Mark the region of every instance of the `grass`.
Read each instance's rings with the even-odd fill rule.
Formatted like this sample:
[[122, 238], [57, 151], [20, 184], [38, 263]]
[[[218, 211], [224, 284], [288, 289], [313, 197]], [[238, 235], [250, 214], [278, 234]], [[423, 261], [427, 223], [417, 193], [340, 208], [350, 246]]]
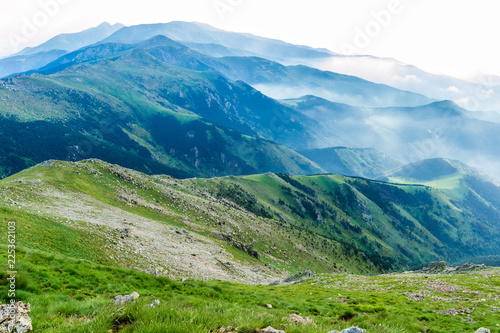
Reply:
[[[17, 299], [31, 303], [34, 332], [212, 332], [221, 327], [233, 326], [239, 328], [239, 332], [252, 332], [269, 325], [290, 333], [309, 332], [313, 333], [358, 326], [373, 332], [472, 332], [481, 327], [491, 328], [493, 332], [500, 332], [500, 311], [492, 306], [499, 306], [500, 290], [500, 279], [499, 270], [449, 276], [397, 275], [373, 276], [369, 277], [345, 274], [322, 274], [298, 284], [287, 286], [256, 286], [217, 281], [206, 282], [193, 280], [176, 281], [150, 275], [134, 270], [98, 265], [85, 260], [79, 260], [20, 247], [18, 253]], [[135, 291], [142, 295], [136, 302], [122, 306], [114, 306], [111, 299], [118, 294], [128, 294]], [[286, 319], [292, 313], [313, 317], [316, 326], [290, 324]], [[436, 313], [452, 308], [472, 310], [470, 315], [449, 315]], [[426, 297], [421, 301], [411, 301], [406, 293], [427, 291]], [[5, 273], [0, 273], [3, 286], [0, 290], [1, 300], [7, 302]], [[160, 306], [153, 308], [147, 306], [155, 299], [160, 300]], [[2, 261], [6, 261], [6, 247], [1, 247]], [[271, 304], [274, 308], [268, 309], [267, 304]]]

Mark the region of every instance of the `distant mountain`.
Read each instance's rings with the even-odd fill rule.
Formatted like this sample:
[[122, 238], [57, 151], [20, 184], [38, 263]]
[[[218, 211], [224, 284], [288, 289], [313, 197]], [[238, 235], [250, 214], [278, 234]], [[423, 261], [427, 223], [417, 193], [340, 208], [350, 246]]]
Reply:
[[447, 193], [456, 202], [467, 203], [468, 208], [474, 216], [493, 221], [500, 221], [500, 187], [494, 184], [489, 177], [470, 167], [458, 161], [439, 158], [420, 161], [407, 165], [396, 170], [387, 177], [390, 182], [403, 183], [423, 184], [438, 189]]
[[[264, 82], [282, 80], [292, 87], [303, 76], [305, 84], [312, 90], [315, 81], [342, 91], [354, 97], [359, 92], [355, 89], [356, 83], [383, 96], [393, 88], [373, 84], [360, 79], [311, 69], [303, 66], [289, 67], [258, 58], [213, 58], [195, 51], [164, 36], [160, 35], [135, 44], [111, 43], [99, 43], [67, 54], [37, 71], [43, 74], [59, 77], [59, 73], [77, 89], [83, 89], [92, 95], [107, 94], [131, 107], [137, 107], [138, 99], [130, 94], [139, 94], [139, 100], [169, 108], [187, 110], [213, 124], [220, 125], [250, 136], [267, 139], [293, 149], [309, 149], [342, 146], [357, 148], [374, 148], [395, 159], [408, 162], [435, 157], [443, 157], [461, 160], [498, 178], [500, 160], [498, 151], [500, 124], [475, 119], [466, 111], [450, 101], [438, 102], [416, 107], [365, 108], [332, 102], [315, 96], [308, 96], [279, 102], [262, 94], [242, 81], [232, 82], [227, 77], [245, 77], [246, 81], [255, 78]], [[37, 110], [45, 103], [26, 100], [25, 104]], [[93, 76], [102, 77], [101, 73], [88, 75], [97, 69], [110, 76], [96, 82]], [[255, 71], [249, 71], [242, 65], [250, 61]], [[48, 109], [59, 110], [61, 106], [46, 105]], [[107, 87], [96, 91], [91, 85]], [[25, 89], [16, 87], [16, 92]]]
[[332, 147], [332, 148], [301, 150], [297, 151], [302, 155], [314, 162], [324, 170], [333, 174], [340, 174], [348, 176], [356, 176], [374, 179], [386, 174], [390, 171], [401, 165], [401, 163], [382, 153], [374, 149], [365, 148]]
[[75, 33], [70, 33], [57, 35], [41, 45], [34, 47], [28, 47], [17, 53], [14, 55], [30, 55], [41, 52], [45, 52], [53, 50], [64, 50], [68, 52], [96, 43], [109, 36], [115, 32], [125, 27], [124, 25], [119, 23], [112, 25], [106, 22], [104, 22], [96, 27], [91, 28]]
[[335, 103], [313, 96], [307, 96], [297, 99], [282, 101], [320, 124], [323, 132], [334, 133], [340, 140], [330, 139], [330, 146], [339, 145], [360, 148], [366, 147], [374, 148], [398, 160], [409, 163], [415, 161], [436, 157], [442, 157], [460, 160], [500, 180], [500, 164], [500, 124], [480, 120], [470, 117], [468, 112], [450, 101], [437, 102], [418, 107], [392, 108], [359, 108], [343, 104]]
[[498, 123], [500, 124], [500, 113], [498, 112], [493, 111], [485, 112], [478, 111], [474, 111], [469, 113], [469, 115], [473, 118], [479, 119], [484, 121], [488, 121]]
[[409, 181], [426, 182], [430, 182], [459, 174], [461, 175], [466, 174], [474, 175], [476, 177], [480, 177], [479, 172], [458, 161], [440, 158], [436, 158], [432, 159], [428, 159], [409, 164], [395, 170], [389, 175], [389, 180], [400, 179], [405, 179]]
[[[38, 47], [26, 49], [15, 55], [32, 55], [36, 53], [58, 50], [71, 51], [104, 40], [105, 42], [136, 43], [161, 34], [184, 44], [193, 50], [215, 57], [236, 56], [255, 56], [277, 61], [285, 65], [303, 65], [327, 71], [359, 77], [372, 82], [384, 84], [405, 91], [409, 91], [440, 100], [452, 100], [469, 110], [497, 111], [500, 100], [500, 94], [497, 93], [498, 77], [490, 75], [484, 75], [467, 81], [443, 75], [432, 74], [390, 58], [380, 58], [372, 56], [348, 55], [337, 54], [325, 49], [315, 49], [310, 47], [294, 45], [277, 40], [260, 37], [249, 34], [229, 32], [214, 28], [206, 24], [191, 22], [169, 22], [171, 23], [148, 24], [126, 27], [104, 23], [98, 27], [75, 34], [65, 34], [57, 36]], [[43, 59], [37, 62], [36, 57], [30, 60], [31, 65], [20, 68], [13, 67], [9, 70], [3, 71], [3, 76], [38, 68], [47, 64]], [[311, 94], [327, 97], [321, 94], [303, 91], [300, 95]], [[0, 70], [3, 65], [0, 60]]]
[[227, 66], [219, 69], [219, 71], [234, 80], [242, 80], [271, 97], [281, 99], [292, 98], [305, 95], [315, 95], [336, 102], [365, 107], [414, 106], [429, 104], [435, 100], [413, 93], [396, 89], [386, 85], [377, 84], [352, 76], [344, 75], [304, 66], [284, 66], [276, 62], [256, 57], [226, 57], [218, 60]]
[[25, 72], [41, 67], [57, 59], [63, 55], [67, 53], [67, 51], [54, 49], [49, 51], [43, 51], [38, 53], [27, 55], [18, 55], [0, 59], [0, 77], [4, 77], [9, 75], [18, 73]]
[[[226, 48], [238, 50], [261, 56], [265, 58], [276, 60], [291, 58], [322, 58], [330, 56], [335, 53], [325, 49], [316, 49], [306, 46], [299, 46], [272, 39], [260, 37], [251, 34], [230, 32], [218, 29], [206, 24], [191, 22], [185, 22], [176, 21], [168, 23], [147, 24], [125, 27], [116, 32], [104, 40], [104, 42], [136, 43], [153, 37], [159, 35], [163, 35], [177, 41], [189, 43], [189, 47], [198, 44], [219, 45]], [[212, 48], [216, 52], [220, 52], [221, 48]], [[209, 47], [199, 45], [206, 50]]]
[[17, 53], [6, 58], [0, 59], [0, 77], [5, 77], [13, 74], [20, 73], [36, 69], [46, 65], [67, 53], [75, 50], [95, 43], [107, 37], [118, 30], [125, 26], [121, 24], [111, 25], [105, 22], [98, 26], [81, 32], [68, 34], [61, 34], [36, 47], [28, 47]]
[[317, 59], [308, 58], [283, 60], [283, 64], [291, 65], [302, 64], [322, 70], [330, 71], [359, 77], [374, 82], [388, 85], [400, 89], [410, 91], [441, 100], [451, 100], [468, 110], [499, 111], [500, 95], [498, 88], [498, 78], [494, 76], [483, 76], [478, 78], [473, 82], [444, 75], [429, 73], [415, 66], [406, 64], [391, 58], [380, 58], [368, 55], [335, 55], [327, 58]]
[[172, 50], [165, 45], [170, 42], [164, 37], [160, 40], [155, 39], [134, 47], [112, 44], [94, 46], [76, 53], [76, 58], [92, 60], [84, 63], [61, 64], [66, 69], [47, 76], [42, 75], [22, 76], [0, 81], [1, 134], [6, 138], [1, 143], [3, 174], [6, 175], [48, 158], [77, 160], [82, 158], [97, 157], [147, 172], [166, 173], [182, 177], [256, 173], [261, 172], [314, 173], [325, 172], [312, 162], [289, 149], [267, 140], [271, 139], [291, 147], [298, 145], [302, 148], [315, 143], [314, 135], [303, 125], [312, 122], [297, 112], [261, 94], [242, 82], [232, 82], [215, 73], [189, 70], [163, 62], [151, 54], [171, 54]]
[[314, 93], [330, 100], [361, 106], [377, 107], [402, 105], [407, 106], [428, 104], [433, 100], [420, 95], [395, 89], [391, 87], [374, 83], [354, 77], [319, 70], [303, 66], [294, 66], [286, 67], [276, 62], [260, 58], [250, 57], [236, 57], [216, 58], [210, 57], [195, 51], [162, 35], [157, 35], [146, 41], [134, 44], [112, 43], [101, 43], [72, 52], [41, 68], [36, 71], [41, 73], [48, 74], [61, 70], [69, 66], [102, 58], [106, 56], [114, 56], [133, 48], [146, 49], [151, 54], [163, 61], [173, 65], [200, 71], [212, 71], [220, 73], [233, 80], [241, 80], [253, 86], [265, 94], [274, 98], [287, 98]]

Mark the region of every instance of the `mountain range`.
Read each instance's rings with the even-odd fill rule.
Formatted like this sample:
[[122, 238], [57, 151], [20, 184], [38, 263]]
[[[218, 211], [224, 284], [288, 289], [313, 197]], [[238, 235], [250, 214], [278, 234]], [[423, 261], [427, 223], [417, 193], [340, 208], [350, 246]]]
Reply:
[[[321, 71], [303, 66], [287, 67], [266, 59], [251, 57], [209, 57], [161, 35], [133, 44], [110, 42], [114, 40], [138, 38], [159, 30], [140, 26], [136, 29], [121, 29], [102, 42], [68, 53], [37, 70], [30, 71], [31, 75], [3, 80], [3, 114], [15, 115], [23, 121], [49, 122], [48, 127], [55, 121], [78, 122], [78, 126], [66, 127], [79, 134], [60, 133], [73, 139], [55, 155], [37, 156], [30, 153], [30, 148], [16, 149], [28, 155], [23, 156], [12, 152], [12, 142], [4, 147], [4, 174], [20, 170], [49, 156], [56, 158], [102, 157], [95, 143], [103, 137], [98, 128], [99, 118], [119, 120], [120, 138], [108, 143], [120, 150], [127, 146], [112, 162], [128, 160], [126, 166], [138, 165], [133, 160], [140, 159], [140, 170], [148, 172], [166, 170], [177, 176], [223, 176], [227, 160], [241, 173], [268, 172], [310, 173], [325, 171], [304, 157], [290, 150], [314, 149], [341, 146], [376, 149], [404, 163], [426, 158], [439, 157], [459, 159], [495, 176], [500, 164], [497, 153], [499, 124], [471, 117], [470, 113], [450, 102], [434, 102], [430, 104], [414, 105], [433, 101], [423, 96], [372, 83], [358, 78]], [[271, 141], [282, 146], [273, 148], [257, 148], [258, 153], [242, 153], [240, 141], [232, 144], [226, 133], [220, 141], [225, 145], [216, 152], [220, 158], [214, 159], [196, 138], [190, 147], [181, 146], [167, 136], [160, 139], [146, 123], [157, 117], [156, 111], [183, 119], [203, 119], [203, 126], [221, 126], [244, 135], [270, 141], [263, 145], [272, 145]], [[351, 102], [365, 106], [348, 105], [309, 95], [299, 99], [277, 100], [268, 97], [250, 85], [285, 86], [297, 91], [324, 91], [332, 99]], [[92, 152], [82, 154], [77, 142], [91, 142]], [[87, 99], [93, 99], [96, 107], [82, 114], [78, 110], [89, 108]], [[391, 104], [400, 105], [406, 102], [410, 106], [381, 108], [376, 106]], [[278, 158], [262, 157], [278, 150]], [[321, 52], [307, 48], [292, 47], [305, 52]], [[22, 100], [28, 108], [14, 110]], [[68, 106], [54, 105], [59, 100], [68, 101]], [[291, 48], [289, 44], [274, 42], [280, 47]], [[50, 99], [42, 96], [45, 91], [53, 95]], [[168, 169], [156, 168], [159, 164], [168, 165]], [[172, 167], [184, 171], [174, 173]], [[197, 31], [206, 27], [195, 25]], [[207, 142], [203, 133], [200, 140]]]
[[[490, 113], [469, 111], [449, 100], [440, 100], [438, 95], [426, 96], [353, 76], [319, 69], [313, 62], [340, 56], [331, 52], [245, 34], [226, 32], [198, 23], [174, 22], [170, 23], [127, 27], [106, 24], [81, 33], [59, 36], [42, 45], [16, 55], [29, 70], [0, 79], [0, 176], [4, 179], [5, 197], [15, 201], [20, 210], [6, 212], [6, 218], [21, 218], [18, 212], [33, 209], [33, 219], [74, 219], [74, 212], [93, 203], [103, 219], [112, 219], [113, 214], [130, 216], [138, 226], [143, 220], [128, 213], [159, 221], [196, 229], [216, 248], [221, 240], [240, 255], [253, 257], [288, 262], [282, 269], [290, 271], [312, 267], [319, 271], [339, 271], [380, 272], [415, 267], [435, 259], [455, 261], [498, 255], [500, 208], [498, 185], [500, 161], [500, 125]], [[51, 201], [62, 196], [70, 198], [64, 214], [58, 216], [28, 194], [34, 191]], [[210, 206], [218, 206], [217, 218], [202, 222], [190, 205], [190, 200], [210, 214]], [[165, 190], [191, 208], [185, 214], [157, 195]], [[273, 234], [288, 245], [271, 250], [264, 244]], [[187, 268], [163, 263], [178, 274], [187, 274]], [[296, 243], [295, 262], [283, 256]], [[223, 219], [247, 221], [234, 227], [223, 223]], [[105, 188], [114, 190], [104, 196], [96, 195]], [[224, 273], [227, 279], [238, 281], [237, 275]], [[252, 234], [265, 225], [266, 234]], [[127, 227], [118, 222], [106, 227]], [[222, 219], [224, 207], [231, 209]], [[156, 189], [153, 200], [148, 190]], [[12, 190], [11, 183], [22, 184]], [[265, 271], [261, 261], [255, 264]], [[212, 268], [221, 274], [219, 265]]]

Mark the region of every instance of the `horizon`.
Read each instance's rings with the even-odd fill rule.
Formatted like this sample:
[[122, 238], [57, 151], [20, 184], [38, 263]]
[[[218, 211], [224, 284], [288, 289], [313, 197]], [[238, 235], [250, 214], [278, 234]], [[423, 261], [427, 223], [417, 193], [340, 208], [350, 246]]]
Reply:
[[[195, 22], [209, 25], [217, 29], [281, 40], [287, 43], [327, 49], [335, 53], [353, 55], [367, 55], [395, 60], [418, 67], [427, 72], [471, 80], [480, 76], [500, 76], [500, 67], [497, 62], [499, 54], [488, 32], [500, 27], [500, 22], [493, 21], [492, 5], [483, 0], [473, 8], [482, 10], [483, 16], [476, 18], [476, 25], [463, 25], [463, 18], [470, 13], [470, 6], [453, 3], [454, 13], [448, 11], [451, 0], [436, 5], [427, 0], [417, 2], [410, 0], [363, 1], [354, 5], [344, 1], [329, 2], [324, 0], [315, 0], [313, 5], [303, 6], [303, 1], [284, 2], [280, 0], [267, 5], [260, 0], [254, 2], [218, 0], [209, 1], [193, 0], [180, 4], [147, 0], [142, 7], [148, 10], [137, 10], [130, 1], [120, 2], [121, 10], [117, 10], [114, 0], [101, 4], [102, 10], [95, 14], [92, 4], [95, 0], [85, 2], [62, 0], [27, 0], [34, 6], [27, 6], [28, 10], [21, 8], [16, 1], [8, 0], [0, 4], [4, 16], [0, 22], [0, 29], [3, 33], [0, 42], [0, 57], [4, 58], [16, 53], [27, 47], [37, 46], [60, 34], [79, 32], [106, 22], [113, 24], [119, 23], [129, 26], [141, 24], [167, 23], [172, 21]], [[23, 34], [23, 28], [30, 24], [35, 25], [35, 31], [28, 39]], [[277, 17], [284, 7], [290, 14]], [[436, 21], [441, 14], [448, 20]], [[257, 16], [260, 24], [254, 24]], [[443, 44], [443, 35], [448, 38]]]

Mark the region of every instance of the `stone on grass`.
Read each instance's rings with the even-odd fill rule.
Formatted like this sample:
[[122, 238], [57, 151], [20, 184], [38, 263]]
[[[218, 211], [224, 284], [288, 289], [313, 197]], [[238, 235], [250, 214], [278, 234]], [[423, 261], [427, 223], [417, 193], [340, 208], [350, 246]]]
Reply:
[[219, 333], [237, 333], [238, 331], [238, 329], [231, 326], [227, 326], [229, 327], [222, 327], [215, 332]]
[[302, 317], [296, 314], [291, 314], [288, 318], [287, 320], [292, 323], [299, 324], [304, 324], [315, 325], [314, 320], [309, 317]]
[[281, 330], [274, 329], [273, 327], [269, 326], [267, 327], [259, 330], [258, 333], [286, 333], [285, 331]]
[[491, 333], [490, 329], [484, 328], [482, 327], [478, 329], [475, 333]]
[[9, 332], [22, 333], [27, 332], [32, 330], [31, 318], [27, 315], [31, 312], [29, 303], [18, 302], [12, 305], [4, 304], [0, 305], [0, 332], [3, 333], [11, 333]]
[[120, 305], [136, 300], [138, 297], [139, 299], [139, 294], [136, 292], [131, 293], [133, 294], [125, 295], [126, 296], [119, 295], [114, 298], [114, 304], [116, 305]]
[[159, 306], [160, 302], [159, 300], [154, 300], [150, 305], [149, 303], [149, 307], [154, 307]]
[[327, 332], [328, 333], [366, 333], [366, 330], [356, 327], [351, 327], [346, 329], [345, 329], [340, 332], [336, 330]]

